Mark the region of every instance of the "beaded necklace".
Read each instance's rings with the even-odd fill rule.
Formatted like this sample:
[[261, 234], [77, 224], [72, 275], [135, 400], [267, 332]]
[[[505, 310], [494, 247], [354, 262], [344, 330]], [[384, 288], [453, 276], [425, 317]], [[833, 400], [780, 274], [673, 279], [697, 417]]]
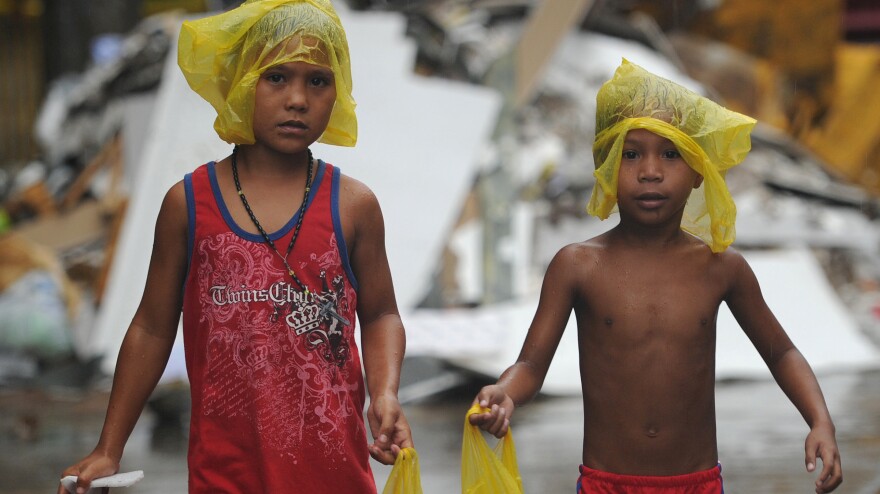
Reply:
[[305, 285], [298, 277], [288, 262], [288, 258], [295, 244], [299, 234], [307, 205], [308, 199], [313, 177], [313, 158], [311, 150], [307, 148], [308, 158], [308, 169], [303, 200], [299, 209], [299, 213], [296, 225], [285, 255], [282, 255], [276, 247], [274, 242], [266, 232], [257, 219], [251, 208], [241, 187], [238, 174], [237, 161], [236, 157], [239, 146], [235, 146], [232, 152], [231, 159], [231, 163], [234, 181], [237, 193], [252, 221], [265, 241], [282, 261], [289, 274], [293, 280], [307, 296], [310, 290]]

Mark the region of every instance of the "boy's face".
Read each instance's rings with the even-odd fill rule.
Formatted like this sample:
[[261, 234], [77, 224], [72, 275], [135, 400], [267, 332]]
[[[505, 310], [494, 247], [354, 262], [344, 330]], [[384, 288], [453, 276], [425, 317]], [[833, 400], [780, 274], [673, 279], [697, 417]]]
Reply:
[[702, 184], [702, 177], [690, 167], [670, 140], [644, 129], [632, 129], [626, 136], [623, 148], [618, 178], [618, 206], [622, 218], [627, 217], [649, 224], [654, 224], [675, 218], [683, 209], [692, 190]]
[[291, 154], [303, 151], [322, 135], [328, 124], [336, 99], [336, 89], [333, 71], [326, 67], [298, 61], [271, 66], [262, 73], [255, 88], [253, 122], [254, 137], [257, 145], [262, 144], [276, 151]]

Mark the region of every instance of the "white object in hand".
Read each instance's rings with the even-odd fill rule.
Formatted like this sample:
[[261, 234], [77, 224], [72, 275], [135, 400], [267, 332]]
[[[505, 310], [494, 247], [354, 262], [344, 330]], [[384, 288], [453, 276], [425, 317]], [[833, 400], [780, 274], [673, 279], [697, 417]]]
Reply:
[[[91, 488], [88, 492], [92, 492], [93, 489], [108, 487], [128, 487], [144, 478], [144, 472], [140, 470], [128, 472], [115, 474], [110, 476], [94, 479], [91, 484]], [[61, 479], [61, 483], [69, 493], [73, 494], [76, 490], [77, 476], [67, 476]]]

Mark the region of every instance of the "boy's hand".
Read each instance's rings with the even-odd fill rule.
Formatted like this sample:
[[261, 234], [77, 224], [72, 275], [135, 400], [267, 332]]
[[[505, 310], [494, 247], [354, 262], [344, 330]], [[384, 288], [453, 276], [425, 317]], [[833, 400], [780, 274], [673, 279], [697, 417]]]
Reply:
[[404, 415], [397, 397], [389, 395], [382, 395], [371, 401], [367, 415], [374, 442], [368, 446], [371, 457], [383, 464], [392, 465], [401, 449], [413, 446], [410, 427]]
[[[95, 451], [78, 463], [66, 469], [60, 478], [71, 475], [77, 476], [76, 493], [81, 494], [88, 493], [92, 480], [112, 475], [118, 472], [119, 468], [119, 462], [105, 455], [96, 452]], [[70, 494], [59, 481], [58, 494]], [[109, 492], [109, 488], [102, 488], [103, 493]]]
[[816, 481], [816, 493], [820, 494], [830, 492], [837, 488], [843, 480], [840, 456], [834, 433], [833, 427], [827, 426], [815, 426], [807, 437], [805, 444], [805, 460], [807, 472], [815, 472], [817, 457], [822, 459], [822, 469]]
[[476, 425], [490, 433], [498, 438], [502, 438], [507, 433], [512, 415], [515, 407], [513, 400], [508, 396], [500, 386], [496, 385], [490, 385], [484, 387], [478, 394], [473, 403], [478, 404], [484, 408], [490, 408], [490, 412], [486, 413], [470, 415], [469, 420], [472, 425]]

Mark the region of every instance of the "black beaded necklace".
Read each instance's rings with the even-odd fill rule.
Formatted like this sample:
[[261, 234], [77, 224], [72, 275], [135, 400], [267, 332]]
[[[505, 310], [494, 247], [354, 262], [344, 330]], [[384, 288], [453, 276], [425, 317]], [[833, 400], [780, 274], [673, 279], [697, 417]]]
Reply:
[[311, 150], [307, 148], [308, 158], [308, 169], [303, 200], [299, 209], [299, 213], [296, 225], [285, 255], [282, 255], [276, 247], [273, 241], [258, 221], [249, 204], [242, 190], [239, 180], [236, 155], [237, 157], [238, 146], [235, 146], [232, 152], [231, 159], [231, 163], [234, 181], [237, 192], [244, 206], [252, 221], [265, 241], [282, 261], [289, 274], [293, 280], [307, 296], [309, 294], [309, 290], [302, 281], [298, 278], [293, 269], [288, 262], [288, 258], [295, 244], [299, 234], [307, 205], [308, 199], [313, 177], [313, 158]]

